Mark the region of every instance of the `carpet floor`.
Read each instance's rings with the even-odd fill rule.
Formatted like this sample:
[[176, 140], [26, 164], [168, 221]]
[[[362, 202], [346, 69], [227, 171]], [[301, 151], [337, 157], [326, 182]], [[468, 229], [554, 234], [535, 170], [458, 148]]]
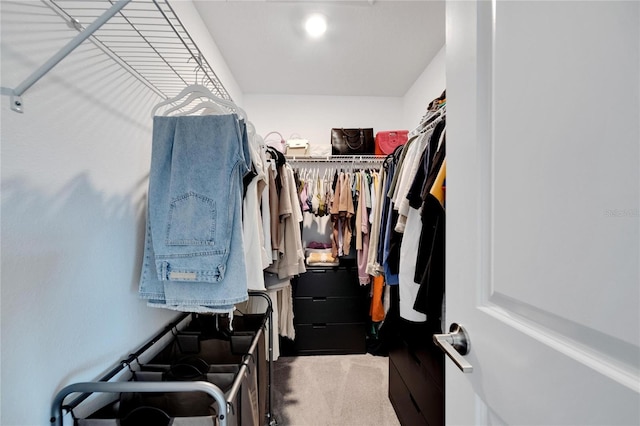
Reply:
[[273, 393], [272, 410], [278, 426], [399, 426], [399, 422], [388, 398], [388, 358], [367, 355], [338, 355], [287, 357], [282, 357], [273, 363]]

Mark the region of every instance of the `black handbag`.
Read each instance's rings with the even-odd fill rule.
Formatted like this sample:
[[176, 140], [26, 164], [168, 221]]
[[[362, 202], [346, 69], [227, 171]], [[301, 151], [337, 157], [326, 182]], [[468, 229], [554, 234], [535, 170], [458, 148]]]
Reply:
[[375, 143], [372, 128], [352, 128], [348, 129], [344, 128], [333, 128], [331, 131], [331, 135], [332, 155], [346, 155], [369, 154], [374, 154], [375, 148]]

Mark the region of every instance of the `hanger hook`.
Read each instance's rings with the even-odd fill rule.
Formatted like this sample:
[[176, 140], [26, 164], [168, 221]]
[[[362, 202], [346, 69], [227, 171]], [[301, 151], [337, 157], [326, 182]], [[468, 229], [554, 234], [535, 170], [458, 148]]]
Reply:
[[188, 63], [193, 59], [196, 64], [196, 67], [194, 68], [195, 76], [194, 83], [198, 85], [198, 71], [202, 70], [204, 74], [204, 70], [202, 64], [202, 57], [199, 53], [198, 55], [189, 57], [187, 60], [187, 64]]

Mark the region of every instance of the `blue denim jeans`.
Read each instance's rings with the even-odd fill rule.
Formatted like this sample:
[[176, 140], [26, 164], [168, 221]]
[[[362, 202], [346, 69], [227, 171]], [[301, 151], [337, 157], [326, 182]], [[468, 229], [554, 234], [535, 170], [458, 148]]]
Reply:
[[153, 139], [144, 261], [140, 285], [140, 296], [158, 304], [177, 305], [229, 305], [246, 299], [246, 276], [241, 224], [242, 192], [242, 179], [250, 163], [246, 133], [235, 115], [211, 115], [207, 116], [154, 117]]

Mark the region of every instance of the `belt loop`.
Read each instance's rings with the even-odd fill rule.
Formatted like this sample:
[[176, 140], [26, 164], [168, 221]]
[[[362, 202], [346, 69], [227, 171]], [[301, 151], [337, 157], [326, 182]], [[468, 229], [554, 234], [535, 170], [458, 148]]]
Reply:
[[169, 280], [169, 263], [165, 261], [161, 262], [161, 280]]

